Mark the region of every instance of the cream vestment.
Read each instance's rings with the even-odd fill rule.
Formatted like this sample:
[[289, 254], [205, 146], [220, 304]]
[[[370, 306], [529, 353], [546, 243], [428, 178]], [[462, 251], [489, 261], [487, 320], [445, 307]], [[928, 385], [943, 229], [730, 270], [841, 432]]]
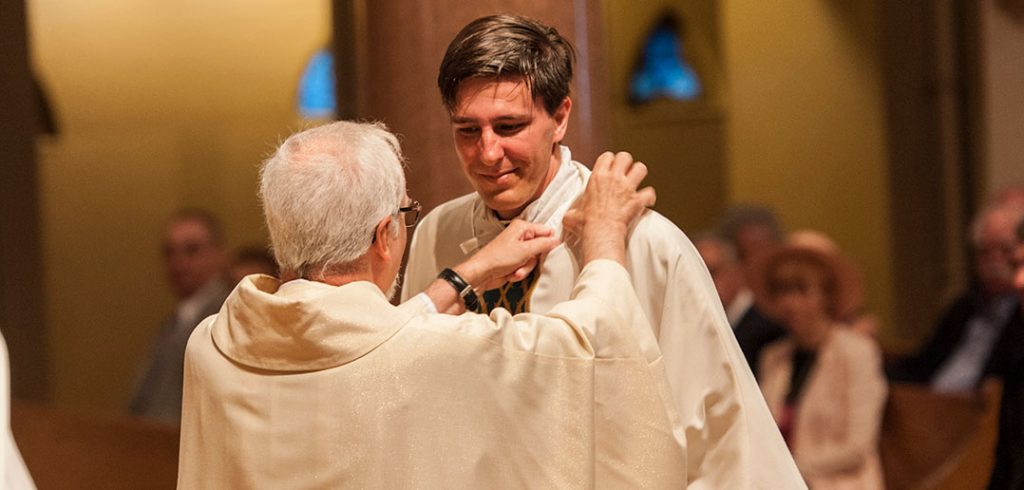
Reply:
[[10, 378], [7, 346], [2, 334], [0, 334], [0, 423], [4, 424], [0, 430], [0, 488], [7, 490], [32, 490], [36, 488], [13, 437], [10, 426]]
[[[733, 335], [705, 265], [686, 235], [667, 219], [654, 211], [645, 213], [631, 232], [627, 248], [627, 265], [633, 285], [662, 352], [674, 403], [679, 415], [686, 446], [685, 462], [689, 488], [726, 489], [761, 488], [805, 488], [803, 483]], [[423, 290], [443, 268], [457, 265], [492, 239], [505, 227], [474, 192], [441, 205], [424, 217], [413, 237], [402, 291], [406, 297]], [[544, 314], [571, 295], [580, 266], [570, 249], [563, 245], [550, 252], [539, 269], [539, 274], [504, 289], [483, 294], [485, 305]], [[584, 165], [573, 161], [567, 147], [561, 147], [562, 165], [540, 198], [523, 210], [519, 218], [561, 229], [563, 215], [585, 188], [590, 172]]]
[[189, 341], [186, 356], [178, 488], [681, 488], [684, 478], [681, 435], [673, 433], [672, 411], [660, 355], [623, 267], [606, 259], [587, 265], [568, 301], [553, 308], [547, 315], [527, 314], [513, 316], [501, 308], [489, 316], [469, 313], [458, 316], [429, 313], [426, 302], [413, 300], [394, 307], [373, 283], [357, 282], [338, 287], [302, 280], [284, 283], [267, 276], [249, 276], [232, 292], [220, 313], [199, 324]]

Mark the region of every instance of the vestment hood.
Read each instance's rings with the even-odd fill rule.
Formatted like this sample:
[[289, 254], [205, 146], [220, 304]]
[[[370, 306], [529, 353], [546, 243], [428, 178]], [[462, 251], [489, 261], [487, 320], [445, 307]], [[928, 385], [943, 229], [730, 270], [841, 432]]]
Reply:
[[325, 369], [348, 363], [371, 351], [398, 331], [414, 315], [391, 305], [377, 286], [369, 282], [360, 281], [338, 286], [303, 280], [284, 283], [266, 275], [252, 275], [243, 279], [227, 299], [222, 309], [213, 319], [211, 328], [214, 345], [227, 357], [236, 362], [252, 368], [280, 371], [312, 371]]

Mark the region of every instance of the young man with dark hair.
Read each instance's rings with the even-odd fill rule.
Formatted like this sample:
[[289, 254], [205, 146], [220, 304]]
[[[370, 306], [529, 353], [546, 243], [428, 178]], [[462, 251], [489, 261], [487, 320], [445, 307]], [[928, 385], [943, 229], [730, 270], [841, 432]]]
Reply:
[[[440, 67], [438, 84], [451, 121], [454, 143], [464, 173], [476, 192], [442, 204], [423, 219], [413, 238], [403, 291], [408, 295], [423, 289], [442, 270], [466, 259], [496, 237], [513, 218], [550, 226], [561, 232], [562, 218], [586, 186], [591, 171], [572, 159], [569, 149], [562, 145], [573, 103], [569, 95], [574, 55], [570, 44], [555, 29], [521, 16], [497, 15], [471, 21], [451, 42]], [[732, 334], [708, 273], [692, 244], [676, 226], [656, 212], [648, 211], [638, 220], [628, 239], [626, 264], [663, 355], [656, 369], [666, 369], [679, 435], [685, 439], [686, 456], [679, 464], [686, 469], [688, 485], [701, 488], [802, 488], [802, 482]], [[502, 308], [514, 312], [546, 312], [573, 292], [581, 261], [573, 247], [559, 245], [527, 278], [497, 289], [475, 291], [466, 298], [483, 313]]]

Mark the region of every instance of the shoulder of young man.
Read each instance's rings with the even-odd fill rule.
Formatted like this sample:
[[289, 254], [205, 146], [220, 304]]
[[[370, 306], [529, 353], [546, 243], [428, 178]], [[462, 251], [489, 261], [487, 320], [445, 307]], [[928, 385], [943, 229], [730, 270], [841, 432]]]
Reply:
[[470, 216], [478, 199], [478, 195], [474, 192], [454, 198], [438, 205], [431, 209], [423, 216], [417, 229], [428, 225], [455, 219], [459, 219], [465, 216]]
[[666, 258], [682, 254], [689, 255], [697, 253], [691, 241], [681, 229], [665, 216], [653, 210], [647, 210], [635, 223], [630, 233], [627, 248], [629, 255], [634, 256], [638, 253], [651, 256], [651, 260], [658, 258]]

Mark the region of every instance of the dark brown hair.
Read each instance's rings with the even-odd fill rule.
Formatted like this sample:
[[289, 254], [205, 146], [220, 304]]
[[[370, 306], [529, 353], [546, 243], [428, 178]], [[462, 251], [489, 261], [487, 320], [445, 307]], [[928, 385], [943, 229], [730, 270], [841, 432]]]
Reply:
[[572, 79], [575, 54], [572, 45], [553, 28], [527, 17], [511, 15], [495, 15], [480, 18], [465, 26], [449, 44], [439, 70], [438, 83], [443, 102], [449, 112], [454, 110], [459, 85], [465, 80], [478, 77], [499, 79], [504, 78], [523, 78], [534, 98], [540, 97], [548, 114], [552, 116], [558, 107], [569, 94], [569, 85]]

